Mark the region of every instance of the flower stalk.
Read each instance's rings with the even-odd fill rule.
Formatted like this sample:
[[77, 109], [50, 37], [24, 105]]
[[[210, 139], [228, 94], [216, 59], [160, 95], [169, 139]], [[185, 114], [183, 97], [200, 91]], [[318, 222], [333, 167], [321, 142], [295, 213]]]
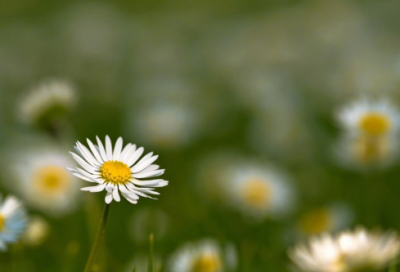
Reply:
[[96, 235], [95, 240], [93, 245], [85, 267], [84, 272], [91, 272], [92, 267], [100, 246], [103, 235], [104, 236], [106, 224], [110, 208], [110, 204], [106, 204], [104, 208], [104, 209], [101, 221]]

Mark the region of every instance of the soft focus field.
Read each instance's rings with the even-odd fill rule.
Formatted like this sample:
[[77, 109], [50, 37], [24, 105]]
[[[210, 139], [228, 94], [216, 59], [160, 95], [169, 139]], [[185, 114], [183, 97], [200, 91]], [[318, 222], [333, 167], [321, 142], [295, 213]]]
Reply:
[[[0, 272], [38, 271], [43, 272], [62, 272], [83, 271], [102, 213], [105, 193], [92, 193], [78, 191], [88, 183], [66, 173], [73, 184], [63, 200], [49, 200], [26, 190], [41, 178], [35, 174], [35, 164], [50, 150], [65, 157], [65, 167], [76, 166], [70, 155], [77, 140], [86, 145], [86, 137], [92, 141], [109, 135], [113, 143], [122, 135], [125, 144], [134, 143], [160, 156], [157, 162], [166, 171], [162, 178], [169, 181], [168, 187], [157, 188], [158, 200], [141, 198], [136, 206], [124, 200], [112, 203], [105, 237], [93, 271], [132, 272], [135, 265], [138, 272], [146, 272], [149, 234], [155, 235], [155, 272], [269, 272], [292, 271], [294, 268], [287, 251], [310, 236], [326, 232], [333, 233], [361, 226], [371, 229], [400, 231], [399, 201], [400, 183], [399, 133], [395, 131], [372, 145], [349, 140], [337, 117], [343, 108], [366, 97], [372, 101], [389, 100], [393, 109], [400, 109], [400, 1], [352, 1], [338, 0], [316, 1], [186, 1], [180, 0], [154, 1], [39, 1], [19, 0], [0, 2], [0, 192], [2, 196], [13, 194], [24, 203], [30, 218], [41, 218], [42, 225], [29, 237], [25, 236], [0, 255]], [[191, 271], [174, 271], [172, 258], [183, 245], [206, 239], [215, 240], [227, 254], [221, 257], [227, 265], [218, 270], [202, 265]], [[71, 96], [57, 104], [29, 111], [29, 96], [48, 82], [68, 82]], [[395, 128], [400, 115], [394, 110], [389, 128]], [[59, 183], [55, 180], [48, 189], [53, 193]], [[249, 187], [239, 187], [243, 180], [251, 181]]]

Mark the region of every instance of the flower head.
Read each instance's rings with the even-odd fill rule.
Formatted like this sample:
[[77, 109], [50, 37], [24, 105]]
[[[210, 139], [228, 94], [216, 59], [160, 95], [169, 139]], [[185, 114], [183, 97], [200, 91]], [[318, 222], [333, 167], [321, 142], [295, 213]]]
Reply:
[[346, 132], [355, 137], [364, 136], [372, 138], [383, 137], [387, 136], [399, 131], [400, 127], [400, 116], [398, 110], [392, 106], [390, 102], [386, 100], [379, 100], [375, 101], [364, 99], [357, 101], [352, 104], [345, 107], [338, 113], [338, 119], [341, 125]]
[[74, 106], [76, 102], [76, 97], [75, 92], [71, 85], [68, 82], [52, 80], [44, 83], [38, 86], [25, 97], [20, 105], [20, 115], [23, 120], [28, 123], [41, 124], [48, 115], [57, 115], [68, 110]]
[[312, 272], [352, 272], [370, 270], [377, 270], [385, 268], [388, 265], [397, 257], [400, 249], [400, 242], [396, 234], [389, 232], [382, 233], [378, 232], [369, 232], [362, 228], [352, 231], [344, 232], [334, 237], [328, 235], [324, 235], [312, 238], [307, 245], [300, 245], [291, 250], [289, 254], [294, 263], [303, 271]]
[[279, 217], [289, 212], [293, 205], [294, 199], [294, 191], [290, 184], [288, 177], [281, 172], [271, 168], [267, 168], [260, 164], [256, 163], [243, 162], [237, 165], [233, 164], [226, 169], [221, 180], [221, 187], [225, 195], [224, 198], [229, 205], [246, 215], [250, 215], [256, 218], [275, 217]]
[[0, 200], [0, 250], [5, 251], [7, 248], [7, 244], [13, 243], [17, 241], [25, 231], [28, 221], [27, 217], [26, 212], [19, 200], [12, 196], [7, 196], [4, 201]]
[[173, 256], [170, 261], [167, 271], [176, 272], [220, 272], [232, 269], [236, 266], [236, 252], [232, 245], [228, 245], [227, 247], [222, 247], [214, 240], [207, 239], [196, 243], [189, 243], [180, 248]]
[[151, 195], [160, 195], [153, 188], [168, 186], [168, 181], [161, 179], [150, 179], [162, 175], [165, 170], [159, 169], [158, 165], [153, 164], [159, 156], [153, 154], [153, 152], [149, 153], [140, 159], [144, 151], [143, 147], [138, 148], [133, 144], [127, 144], [123, 149], [123, 139], [119, 137], [113, 149], [110, 138], [106, 136], [105, 143], [105, 147], [97, 136], [97, 145], [94, 145], [88, 138], [87, 140], [90, 150], [79, 142], [76, 143], [75, 149], [78, 154], [70, 152], [73, 157], [82, 168], [68, 168], [74, 175], [86, 181], [96, 184], [95, 186], [85, 187], [80, 190], [94, 192], [107, 191], [105, 201], [108, 205], [113, 199], [118, 202], [120, 201], [120, 193], [131, 203], [136, 204], [140, 196], [151, 198]]
[[21, 152], [18, 156], [12, 168], [16, 177], [16, 186], [14, 186], [23, 199], [32, 206], [44, 212], [56, 215], [60, 215], [71, 211], [76, 205], [79, 195], [78, 184], [77, 179], [66, 170], [64, 166], [73, 166], [73, 161], [61, 151], [56, 149], [43, 146], [26, 152]]

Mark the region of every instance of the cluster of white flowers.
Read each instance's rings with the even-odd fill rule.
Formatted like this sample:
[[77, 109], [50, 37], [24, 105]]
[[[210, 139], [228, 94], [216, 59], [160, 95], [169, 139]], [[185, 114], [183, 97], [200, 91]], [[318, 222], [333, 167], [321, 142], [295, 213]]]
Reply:
[[325, 234], [321, 236], [312, 238], [307, 245], [300, 245], [291, 250], [289, 254], [294, 263], [303, 271], [310, 272], [349, 272], [377, 270], [382, 269], [391, 264], [398, 256], [400, 249], [400, 241], [398, 237], [395, 233], [391, 232], [379, 233], [381, 232], [370, 232], [362, 228], [352, 231], [347, 231], [333, 237], [330, 235]]

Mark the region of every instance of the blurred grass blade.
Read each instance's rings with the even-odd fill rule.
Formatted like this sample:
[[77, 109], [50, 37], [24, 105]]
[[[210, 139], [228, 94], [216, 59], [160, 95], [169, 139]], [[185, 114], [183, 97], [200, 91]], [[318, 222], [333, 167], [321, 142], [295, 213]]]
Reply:
[[133, 270], [133, 272], [136, 272], [136, 267], [134, 267]]
[[148, 272], [153, 272], [153, 256], [154, 240], [154, 235], [152, 234], [150, 234], [149, 241], [149, 250], [148, 267]]

